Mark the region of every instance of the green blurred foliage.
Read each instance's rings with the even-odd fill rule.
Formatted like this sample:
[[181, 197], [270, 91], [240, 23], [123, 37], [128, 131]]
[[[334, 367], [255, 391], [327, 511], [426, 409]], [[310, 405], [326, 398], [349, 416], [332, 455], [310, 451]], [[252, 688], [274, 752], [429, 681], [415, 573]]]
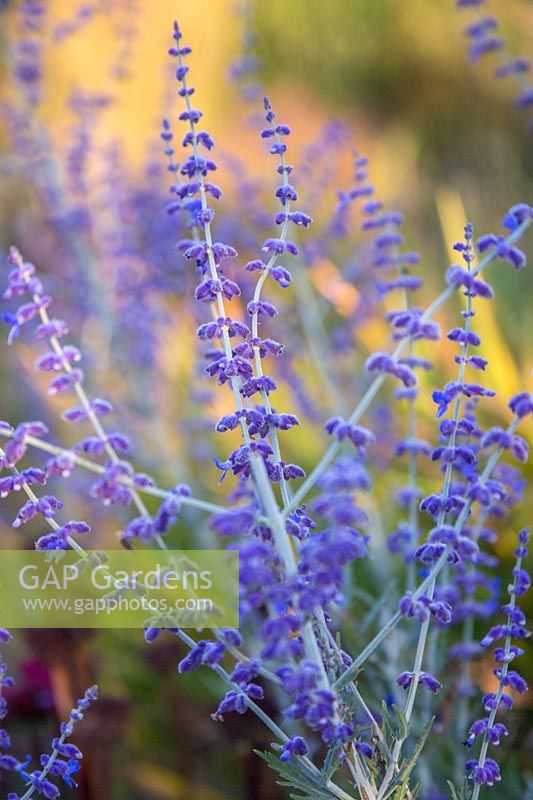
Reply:
[[[520, 200], [531, 202], [533, 171], [532, 135], [527, 130], [527, 118], [512, 106], [517, 87], [506, 81], [497, 82], [491, 73], [498, 62], [490, 56], [476, 66], [467, 65], [467, 43], [462, 30], [471, 14], [457, 10], [452, 0], [293, 0], [274, 0], [252, 3], [267, 86], [275, 82], [304, 93], [314, 105], [353, 121], [356, 135], [373, 150], [377, 144], [393, 160], [396, 140], [407, 138], [415, 149], [414, 173], [406, 181], [396, 202], [407, 212], [407, 226], [411, 240], [424, 248], [424, 239], [434, 247], [439, 235], [435, 211], [435, 195], [440, 187], [453, 186], [460, 194], [467, 212], [480, 232], [494, 226], [503, 209]], [[500, 17], [502, 31], [514, 55], [532, 53], [533, 5], [526, 0], [494, 0], [490, 10]], [[504, 308], [513, 308], [513, 316], [504, 313], [502, 322], [510, 339], [521, 338], [529, 299], [522, 281], [505, 280], [505, 276], [496, 281]], [[533, 284], [530, 276], [526, 278], [531, 289]]]

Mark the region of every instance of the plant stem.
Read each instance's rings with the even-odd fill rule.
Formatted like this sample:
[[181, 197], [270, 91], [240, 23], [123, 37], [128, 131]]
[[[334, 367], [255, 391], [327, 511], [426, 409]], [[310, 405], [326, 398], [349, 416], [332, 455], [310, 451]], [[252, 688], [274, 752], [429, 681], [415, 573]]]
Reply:
[[[288, 513], [300, 504], [316, 483], [335, 456], [340, 446], [340, 442], [334, 441], [329, 446], [316, 466], [303, 482], [295, 493], [284, 514]], [[385, 374], [378, 374], [372, 381], [356, 406], [349, 419], [350, 424], [356, 424], [369, 407], [386, 379]], [[430, 320], [433, 315], [456, 291], [454, 287], [450, 286], [441, 292], [423, 313], [420, 320], [422, 323]], [[513, 231], [506, 237], [505, 242], [510, 245], [517, 241], [529, 227], [532, 221], [531, 219], [526, 219]], [[493, 249], [481, 259], [472, 273], [475, 276], [488, 266], [498, 255]], [[403, 339], [393, 351], [392, 356], [395, 360], [403, 354], [408, 346], [408, 340]]]
[[[333, 684], [333, 689], [338, 689], [347, 684], [357, 673], [360, 668], [373, 653], [390, 632], [396, 627], [403, 617], [398, 610], [380, 630], [372, 640], [354, 660], [350, 666]], [[446, 564], [450, 549], [449, 545], [432, 567], [428, 575], [413, 593], [412, 599], [417, 600], [427, 589]], [[479, 479], [483, 482], [490, 476], [503, 452], [503, 448], [497, 447], [488, 460], [485, 468]], [[467, 500], [454, 526], [454, 530], [459, 531], [467, 519], [473, 504], [473, 500]], [[511, 436], [516, 430], [520, 420], [515, 417], [506, 430]]]

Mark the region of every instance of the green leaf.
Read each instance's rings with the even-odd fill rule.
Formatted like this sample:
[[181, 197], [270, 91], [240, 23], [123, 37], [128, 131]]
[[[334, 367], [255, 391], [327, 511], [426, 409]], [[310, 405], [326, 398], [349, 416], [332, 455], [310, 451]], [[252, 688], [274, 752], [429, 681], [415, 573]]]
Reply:
[[340, 744], [334, 742], [329, 748], [326, 755], [322, 769], [322, 774], [325, 781], [329, 781], [339, 765], [339, 760], [338, 755], [342, 748]]
[[254, 750], [256, 754], [266, 762], [270, 768], [277, 772], [281, 779], [277, 781], [278, 784], [296, 790], [298, 794], [290, 793], [290, 797], [294, 800], [336, 800], [335, 796], [330, 792], [321, 773], [316, 774], [297, 761], [283, 762], [276, 756], [271, 753]]
[[382, 705], [382, 716], [386, 724], [386, 731], [385, 735], [387, 740], [398, 739], [406, 739], [409, 733], [410, 728], [404, 713], [398, 706], [394, 705], [390, 708], [383, 700]]
[[[351, 690], [346, 686], [341, 689], [341, 696], [343, 704], [346, 708], [348, 713], [352, 716], [356, 715], [359, 712], [360, 708], [358, 701]], [[358, 726], [361, 728], [363, 726]]]
[[460, 785], [456, 787], [451, 781], [447, 781], [449, 787], [452, 795], [452, 800], [470, 800], [472, 794], [471, 787], [469, 786], [467, 778], [464, 778]]
[[398, 721], [399, 725], [399, 738], [403, 740], [407, 738], [409, 734], [410, 727], [405, 715], [404, 711], [399, 707], [397, 705], [393, 704], [392, 708]]
[[[396, 776], [391, 783], [383, 796], [383, 800], [392, 797], [393, 793], [399, 788], [404, 789], [417, 762], [434, 722], [435, 717], [432, 717], [426, 725], [418, 742], [409, 760], [404, 763]], [[403, 800], [400, 795], [399, 799]]]

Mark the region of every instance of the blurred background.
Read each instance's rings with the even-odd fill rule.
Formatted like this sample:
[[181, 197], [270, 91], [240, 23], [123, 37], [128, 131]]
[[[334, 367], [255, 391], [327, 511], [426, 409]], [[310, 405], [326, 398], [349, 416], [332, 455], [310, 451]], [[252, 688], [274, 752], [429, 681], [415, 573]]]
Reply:
[[[83, 4], [68, 0], [0, 3], [0, 249], [15, 243], [38, 268], [55, 301], [55, 314], [66, 317], [82, 348], [91, 394], [111, 398], [117, 411], [115, 424], [135, 440], [134, 462], [166, 486], [188, 480], [198, 496], [216, 501], [228, 493], [211, 458], [226, 455], [229, 441], [211, 436], [212, 422], [229, 408], [227, 396], [205, 384], [195, 365], [195, 313], [188, 301], [196, 279], [173, 245], [186, 231], [183, 220], [167, 214], [169, 176], [159, 135], [163, 116], [175, 123], [180, 110], [168, 47], [176, 17], [192, 50], [190, 70], [204, 124], [216, 140], [217, 181], [226, 193], [216, 217], [220, 238], [236, 245], [242, 262], [257, 255], [274, 213], [275, 168], [259, 136], [262, 91], [267, 91], [280, 121], [291, 125], [290, 158], [302, 207], [316, 218], [305, 279], [297, 288], [306, 308], [283, 332], [288, 348], [283, 410], [296, 407], [305, 424], [282, 440], [288, 459], [312, 468], [326, 441], [308, 432], [349, 397], [358, 398], [360, 367], [369, 351], [386, 347], [387, 329], [366, 291], [364, 241], [355, 219], [333, 253], [322, 248], [339, 191], [351, 185], [353, 151], [369, 157], [369, 171], [379, 199], [404, 213], [408, 248], [421, 251], [426, 300], [439, 291], [466, 219], [473, 221], [477, 235], [498, 229], [503, 212], [515, 202], [532, 202], [533, 151], [527, 116], [513, 107], [514, 87], [494, 79], [491, 58], [469, 67], [463, 28], [469, 17], [450, 0], [268, 0], [236, 4], [233, 0], [109, 0]], [[146, 648], [141, 632], [27, 632], [10, 652], [18, 684], [9, 694], [11, 730], [19, 752], [44, 752], [58, 722], [85, 686], [98, 680], [104, 699], [93, 708], [78, 739], [88, 752], [78, 796], [84, 800], [242, 799], [267, 800], [285, 796], [249, 746], [266, 749], [270, 740], [254, 720], [228, 717], [223, 725], [210, 721], [221, 690], [212, 674], [174, 675], [181, 647], [170, 639]], [[509, 420], [506, 401], [515, 392], [531, 387], [531, 270], [521, 274], [496, 263], [488, 275], [497, 299], [479, 307], [476, 322], [489, 363], [485, 382], [498, 393], [481, 414], [484, 424]], [[58, 404], [47, 401], [41, 376], [33, 371], [34, 349], [29, 339], [0, 350], [0, 417], [14, 424], [25, 419], [45, 419], [53, 440], [71, 446], [74, 434], [58, 419]], [[392, 459], [390, 444], [398, 425], [383, 402], [370, 416], [381, 432], [375, 470], [388, 472], [390, 485], [376, 487], [377, 503], [372, 509], [378, 544], [393, 524], [388, 498], [401, 483], [403, 466]], [[511, 53], [528, 55], [533, 48], [533, 3], [528, 0], [492, 0]], [[127, 515], [105, 513], [88, 498], [86, 477], [74, 474], [68, 488], [78, 516], [89, 520], [101, 544], [114, 547]], [[503, 577], [510, 573], [514, 532], [527, 521], [525, 502], [502, 524], [496, 549]], [[533, 753], [528, 700], [514, 718], [518, 730], [508, 770], [527, 764]], [[331, 335], [340, 390], [320, 385], [325, 341], [306, 338], [310, 318]], [[207, 520], [191, 511], [184, 514], [171, 537], [175, 547], [211, 539]], [[2, 547], [31, 547], [39, 526], [15, 533], [9, 525], [19, 504], [6, 501], [0, 511]], [[426, 349], [437, 365], [425, 388], [442, 385], [454, 375], [452, 344]], [[432, 401], [421, 401], [420, 434], [435, 438]], [[444, 329], [452, 327], [458, 308], [451, 303], [438, 316]], [[436, 475], [430, 464], [421, 477], [430, 486]], [[510, 781], [509, 798], [522, 795]], [[523, 246], [533, 256], [530, 239]]]

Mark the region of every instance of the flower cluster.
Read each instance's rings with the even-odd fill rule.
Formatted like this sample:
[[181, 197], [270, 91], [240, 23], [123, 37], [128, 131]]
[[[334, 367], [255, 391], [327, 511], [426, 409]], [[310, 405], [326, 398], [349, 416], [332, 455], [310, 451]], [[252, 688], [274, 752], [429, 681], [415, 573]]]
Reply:
[[[465, 377], [467, 367], [483, 371], [487, 362], [476, 356], [470, 356], [468, 348], [480, 346], [480, 338], [471, 330], [474, 314], [473, 301], [478, 294], [473, 282], [479, 269], [474, 267], [473, 232], [471, 225], [466, 225], [464, 242], [454, 246], [461, 254], [467, 268], [453, 266], [448, 273], [450, 284], [463, 289], [467, 305], [463, 313], [464, 327], [451, 329], [447, 339], [460, 345], [460, 355], [455, 357], [458, 368], [458, 378], [432, 394], [436, 404], [442, 443], [431, 452], [432, 461], [440, 462], [443, 475], [442, 493], [429, 495], [421, 501], [420, 509], [431, 516], [436, 524], [430, 531], [425, 542], [417, 548], [415, 555], [429, 571], [426, 591], [408, 592], [400, 603], [399, 612], [409, 618], [417, 618], [421, 623], [413, 670], [402, 672], [397, 679], [398, 685], [407, 690], [406, 715], [408, 721], [413, 711], [418, 684], [434, 694], [442, 687], [441, 682], [422, 668], [431, 616], [435, 617], [439, 626], [449, 625], [454, 619], [454, 604], [459, 600], [459, 590], [453, 579], [449, 587], [438, 587], [437, 582], [438, 572], [445, 563], [452, 572], [458, 571], [460, 576], [458, 583], [462, 588], [482, 583], [468, 565], [484, 564], [479, 555], [479, 531], [465, 525], [474, 502], [484, 508], [493, 506], [495, 499], [502, 500], [507, 494], [505, 487], [493, 479], [490, 458], [482, 473], [478, 474], [478, 455], [482, 434], [477, 425], [471, 398], [494, 396], [493, 392], [478, 384], [468, 383]], [[474, 652], [467, 641], [464, 647], [453, 653], [470, 659]], [[517, 416], [507, 432], [508, 440], [502, 436], [503, 444], [509, 446], [518, 420]], [[490, 297], [492, 292], [484, 282], [480, 282], [480, 296]], [[393, 761], [400, 754], [403, 738], [399, 737], [393, 750]], [[443, 419], [453, 405], [452, 419]], [[513, 398], [509, 406], [517, 408], [518, 398]], [[477, 250], [484, 251], [483, 240]], [[517, 209], [517, 216], [521, 217], [522, 209]], [[471, 613], [479, 612], [475, 605]], [[462, 606], [463, 619], [466, 608]]]
[[[203, 112], [192, 108], [190, 98], [195, 90], [187, 84], [188, 69], [183, 60], [190, 52], [190, 48], [181, 46], [181, 33], [175, 25], [174, 36], [176, 44], [169, 52], [177, 61], [176, 77], [180, 85], [179, 94], [185, 101], [186, 109], [178, 118], [187, 123], [189, 129], [183, 140], [183, 147], [192, 147], [192, 153], [179, 168], [179, 173], [184, 180], [177, 181], [171, 189], [181, 202], [188, 197], [187, 211], [191, 214], [190, 226], [199, 233], [197, 238], [178, 242], [178, 246], [185, 258], [195, 263], [200, 279], [195, 292], [196, 301], [213, 305], [213, 322], [201, 324], [197, 331], [198, 338], [214, 345], [206, 354], [209, 362], [204, 371], [221, 385], [228, 383], [232, 390], [236, 405], [235, 412], [220, 419], [216, 427], [219, 432], [240, 427], [245, 442], [224, 461], [217, 461], [223, 476], [229, 471], [244, 478], [250, 477], [254, 455], [262, 459], [270, 480], [281, 483], [286, 496], [286, 482], [304, 475], [302, 468], [294, 464], [286, 464], [281, 460], [277, 431], [288, 429], [300, 423], [293, 414], [276, 414], [270, 403], [270, 395], [277, 388], [274, 378], [263, 371], [263, 360], [269, 356], [280, 356], [284, 347], [274, 339], [260, 337], [259, 325], [278, 314], [277, 307], [260, 297], [262, 288], [268, 276], [284, 289], [291, 283], [291, 275], [288, 269], [278, 263], [279, 257], [287, 253], [297, 255], [298, 247], [287, 238], [290, 224], [306, 227], [312, 222], [307, 214], [292, 209], [292, 203], [297, 200], [297, 193], [288, 178], [293, 168], [285, 162], [286, 145], [282, 140], [291, 133], [288, 126], [277, 124], [269, 100], [264, 101], [266, 126], [261, 133], [262, 138], [274, 140], [269, 152], [279, 159], [278, 173], [283, 180], [275, 193], [283, 209], [275, 218], [276, 224], [282, 226], [278, 237], [265, 239], [262, 249], [269, 257], [267, 262], [255, 258], [245, 265], [246, 271], [260, 273], [252, 299], [246, 306], [252, 325], [235, 320], [226, 313], [225, 303], [242, 294], [238, 283], [226, 274], [225, 260], [237, 257], [237, 251], [229, 244], [213, 241], [211, 226], [215, 213], [208, 203], [208, 195], [217, 200], [221, 195], [221, 188], [204, 179], [217, 168], [213, 161], [200, 155], [200, 148], [211, 150], [214, 143], [209, 133], [196, 129]], [[167, 156], [173, 156], [172, 137], [169, 124], [165, 122], [163, 132]], [[178, 165], [171, 161], [168, 168], [177, 173]], [[258, 395], [261, 402], [253, 406], [250, 400]]]
[[493, 652], [496, 666], [493, 672], [498, 682], [497, 690], [483, 696], [483, 706], [488, 715], [475, 721], [470, 728], [466, 746], [471, 747], [477, 738], [481, 738], [481, 750], [478, 758], [469, 760], [466, 765], [466, 769], [475, 786], [473, 798], [477, 798], [481, 784], [491, 786], [502, 779], [497, 761], [486, 756], [490, 745], [498, 746], [502, 738], [508, 735], [508, 728], [501, 722], [495, 720], [500, 710], [508, 710], [514, 706], [514, 700], [508, 690], [521, 694], [527, 691], [527, 685], [523, 677], [515, 670], [510, 668], [515, 658], [524, 654], [523, 649], [512, 641], [520, 641], [529, 637], [530, 633], [525, 627], [525, 615], [517, 605], [518, 599], [527, 592], [531, 584], [530, 577], [522, 565], [528, 553], [529, 529], [523, 529], [518, 536], [518, 545], [515, 551], [516, 565], [513, 571], [513, 579], [508, 588], [509, 602], [503, 605], [501, 609], [506, 616], [506, 622], [492, 627], [481, 641], [481, 646], [487, 648], [501, 640], [502, 644], [496, 647]]
[[[106, 433], [100, 418], [112, 412], [112, 404], [98, 397], [91, 401], [83, 388], [84, 375], [81, 369], [71, 366], [82, 358], [80, 352], [75, 346], [61, 344], [61, 339], [69, 332], [64, 320], [49, 317], [47, 311], [52, 301], [52, 297], [43, 294], [42, 284], [35, 274], [34, 265], [24, 261], [17, 249], [11, 248], [9, 259], [12, 266], [4, 296], [7, 300], [25, 295], [30, 299], [14, 312], [4, 313], [4, 320], [12, 326], [8, 338], [10, 344], [19, 336], [24, 326], [37, 319], [34, 335], [37, 340], [48, 342], [51, 350], [38, 358], [35, 364], [37, 370], [58, 373], [49, 383], [48, 394], [54, 396], [73, 391], [81, 405], [67, 408], [62, 415], [64, 420], [75, 424], [88, 421], [95, 434], [84, 437], [68, 451], [64, 451], [48, 460], [43, 470], [29, 468], [4, 481], [4, 494], [18, 489], [24, 484], [38, 483], [45, 484], [48, 477], [55, 475], [68, 477], [79, 453], [87, 453], [94, 456], [103, 454], [107, 459], [100, 476], [91, 486], [91, 495], [100, 499], [104, 505], [135, 505], [141, 514], [126, 526], [122, 540], [139, 537], [146, 541], [166, 532], [179, 513], [180, 507], [179, 497], [190, 495], [188, 487], [179, 485], [162, 503], [157, 515], [151, 517], [137, 492], [137, 488], [153, 484], [151, 479], [143, 474], [135, 474], [132, 465], [127, 461], [120, 459], [117, 453], [129, 453], [130, 445], [129, 439], [119, 432]], [[28, 436], [40, 436], [48, 431], [42, 422], [23, 423], [10, 433], [10, 440], [6, 445], [2, 465], [13, 469], [26, 453]], [[84, 533], [90, 529], [84, 523], [70, 523], [38, 541], [37, 547], [47, 549], [66, 549], [71, 533]], [[57, 498], [47, 497], [46, 502], [34, 500], [30, 511], [25, 508], [15, 522], [17, 526], [38, 511], [46, 517], [51, 518], [50, 510], [61, 507]]]

